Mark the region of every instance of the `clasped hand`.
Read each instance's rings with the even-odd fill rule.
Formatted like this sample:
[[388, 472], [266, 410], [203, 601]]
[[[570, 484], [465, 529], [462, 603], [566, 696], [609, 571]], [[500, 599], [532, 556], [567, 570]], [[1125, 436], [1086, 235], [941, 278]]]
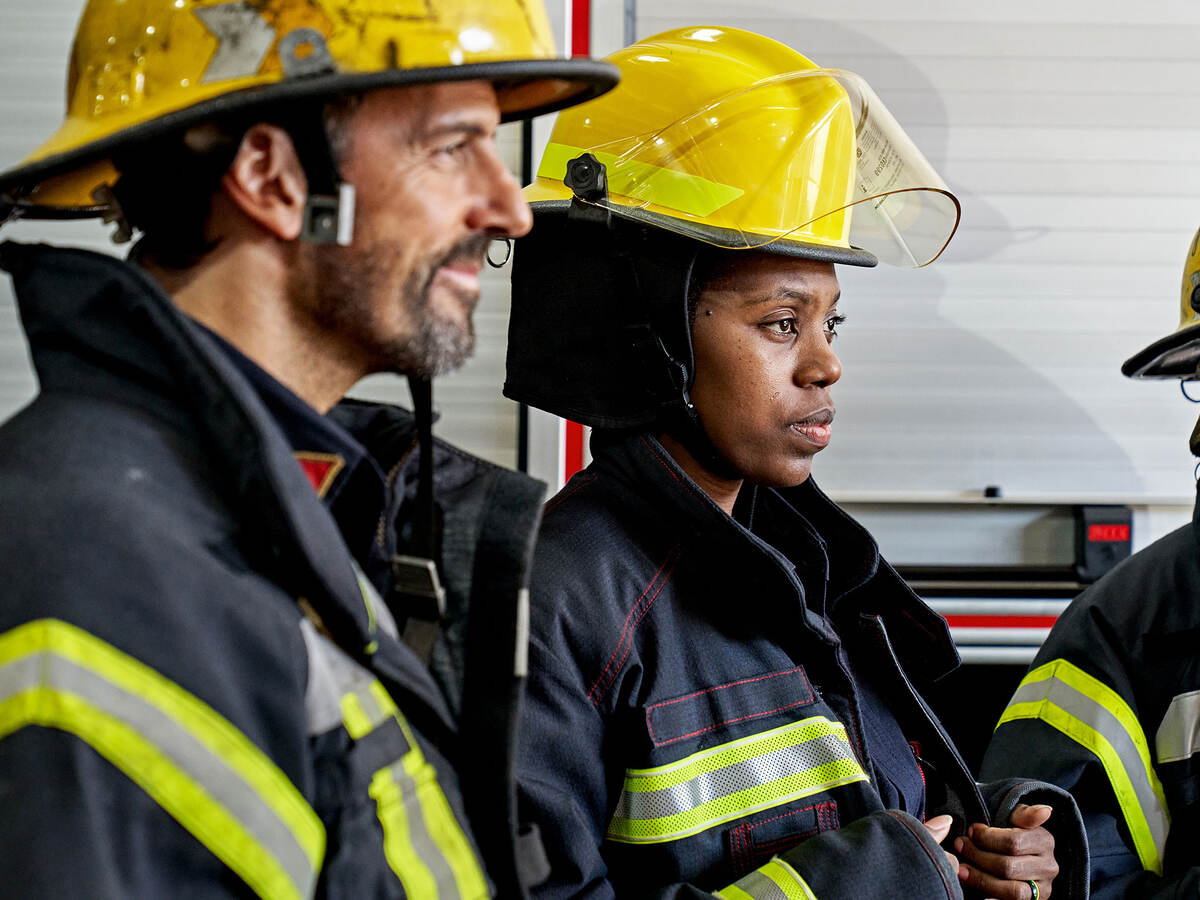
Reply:
[[[994, 827], [977, 823], [970, 826], [966, 835], [955, 840], [955, 855], [947, 853], [962, 883], [980, 891], [993, 900], [1043, 900], [1050, 896], [1053, 880], [1060, 871], [1054, 856], [1054, 837], [1043, 825], [1050, 817], [1052, 810], [1048, 805], [1031, 806], [1021, 803], [1013, 811], [1009, 827]], [[939, 815], [924, 824], [938, 843], [945, 839], [951, 826], [951, 817]], [[1038, 889], [1036, 895], [1030, 884], [1036, 882]]]

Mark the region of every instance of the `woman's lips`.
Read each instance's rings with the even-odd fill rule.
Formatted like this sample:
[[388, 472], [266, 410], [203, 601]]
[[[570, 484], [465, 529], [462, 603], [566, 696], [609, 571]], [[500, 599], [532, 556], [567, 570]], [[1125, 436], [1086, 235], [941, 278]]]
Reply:
[[832, 429], [831, 427], [834, 416], [833, 411], [828, 409], [824, 409], [794, 423], [790, 426], [793, 431], [818, 448], [822, 448], [830, 442]]

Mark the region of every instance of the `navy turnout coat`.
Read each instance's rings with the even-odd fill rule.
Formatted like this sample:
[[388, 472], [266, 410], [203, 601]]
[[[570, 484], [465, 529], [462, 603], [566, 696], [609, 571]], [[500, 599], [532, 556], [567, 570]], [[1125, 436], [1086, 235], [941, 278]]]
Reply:
[[[521, 743], [519, 782], [523, 816], [539, 823], [553, 872], [536, 897], [639, 898], [725, 897], [928, 898], [963, 896], [956, 874], [918, 816], [952, 813], [956, 822], [948, 843], [973, 821], [1004, 823], [1017, 802], [1051, 802], [1062, 873], [1053, 886], [1056, 898], [1086, 897], [1086, 857], [1070, 798], [1047, 786], [1011, 780], [980, 790], [919, 691], [959, 662], [944, 621], [923, 604], [880, 556], [871, 537], [809, 481], [789, 491], [744, 487], [733, 518], [725, 514], [649, 435], [592, 441], [596, 460], [548, 503], [535, 559], [529, 689]], [[914, 749], [920, 754], [920, 779], [910, 813], [884, 806], [876, 761], [906, 753], [911, 767]], [[899, 726], [891, 746], [867, 733], [863, 717], [864, 681]]]
[[1092, 863], [1092, 895], [1099, 899], [1200, 897], [1200, 600], [1200, 504], [1190, 522], [1137, 553], [1081, 594], [1058, 620], [1003, 715], [983, 761], [983, 771], [998, 778], [1019, 770], [1073, 792], [1086, 824]]
[[[499, 888], [518, 896], [511, 764], [518, 683], [513, 666], [525, 641], [515, 625], [542, 497], [542, 485], [439, 444], [435, 455], [450, 622], [429, 668], [399, 640], [388, 579], [374, 586], [364, 577], [280, 431], [250, 385], [208, 334], [177, 312], [168, 297], [138, 268], [97, 253], [5, 244], [0, 261], [12, 274], [42, 391], [33, 403], [0, 428], [0, 570], [4, 571], [0, 631], [0, 884], [24, 897], [480, 898]], [[385, 554], [401, 553], [415, 486], [414, 427], [409, 413], [389, 407], [350, 403], [336, 413], [392, 476], [393, 491], [375, 537]]]

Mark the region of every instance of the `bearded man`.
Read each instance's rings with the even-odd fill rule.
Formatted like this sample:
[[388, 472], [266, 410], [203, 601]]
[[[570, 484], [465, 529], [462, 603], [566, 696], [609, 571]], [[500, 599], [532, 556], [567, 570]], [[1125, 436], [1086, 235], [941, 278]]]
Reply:
[[[0, 176], [0, 219], [100, 216], [142, 236], [129, 262], [77, 250], [3, 244], [0, 263], [13, 277], [42, 392], [0, 431], [0, 502], [10, 514], [0, 545], [6, 580], [0, 631], [0, 803], [6, 811], [0, 877], [23, 896], [519, 897], [540, 872], [537, 836], [516, 834], [510, 760], [524, 636], [517, 623], [542, 486], [431, 441], [429, 379], [469, 356], [480, 269], [490, 240], [525, 233], [531, 217], [494, 144], [498, 123], [581, 102], [616, 83], [609, 65], [556, 59], [541, 3], [377, 0], [91, 0], [80, 22], [71, 63], [67, 121], [26, 163]], [[409, 375], [418, 413], [341, 400], [351, 385], [373, 371]]]

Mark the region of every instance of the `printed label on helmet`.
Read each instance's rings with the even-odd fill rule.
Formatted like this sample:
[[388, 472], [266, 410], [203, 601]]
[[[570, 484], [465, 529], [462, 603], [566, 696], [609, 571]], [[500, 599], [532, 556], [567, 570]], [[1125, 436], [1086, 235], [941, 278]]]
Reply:
[[857, 133], [857, 165], [860, 197], [870, 197], [885, 193], [895, 188], [905, 169], [905, 161], [883, 128], [879, 127], [872, 118], [867, 118]]

